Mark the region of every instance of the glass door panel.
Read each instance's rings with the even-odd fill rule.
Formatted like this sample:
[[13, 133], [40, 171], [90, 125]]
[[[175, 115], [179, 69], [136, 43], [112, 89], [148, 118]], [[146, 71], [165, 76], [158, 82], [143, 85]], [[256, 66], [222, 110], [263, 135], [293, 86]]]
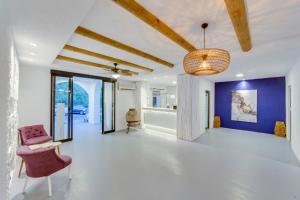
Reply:
[[115, 97], [114, 95], [115, 93], [114, 89], [115, 91], [114, 83], [112, 82], [103, 82], [103, 98], [102, 102], [103, 108], [103, 125], [102, 123], [103, 129], [103, 133], [107, 133], [112, 132], [115, 130], [115, 115], [114, 117]]
[[205, 93], [205, 129], [209, 129], [210, 123], [209, 125], [210, 111], [210, 93], [211, 92], [207, 91]]
[[52, 76], [52, 112], [52, 130], [53, 140], [56, 141], [67, 141], [72, 140], [72, 116], [71, 112], [72, 108], [72, 78], [70, 77], [58, 76]]

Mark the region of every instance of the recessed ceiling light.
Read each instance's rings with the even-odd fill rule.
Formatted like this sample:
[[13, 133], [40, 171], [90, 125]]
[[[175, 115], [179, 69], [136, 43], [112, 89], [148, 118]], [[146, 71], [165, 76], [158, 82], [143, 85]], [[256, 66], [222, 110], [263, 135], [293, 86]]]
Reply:
[[113, 74], [112, 77], [116, 79], [120, 77], [120, 75], [118, 74]]
[[34, 47], [38, 46], [37, 45], [36, 43], [32, 43], [31, 41], [30, 45]]
[[240, 73], [235, 75], [237, 76], [235, 77], [244, 77], [244, 74]]
[[178, 83], [176, 81], [172, 81], [173, 85], [174, 84]]

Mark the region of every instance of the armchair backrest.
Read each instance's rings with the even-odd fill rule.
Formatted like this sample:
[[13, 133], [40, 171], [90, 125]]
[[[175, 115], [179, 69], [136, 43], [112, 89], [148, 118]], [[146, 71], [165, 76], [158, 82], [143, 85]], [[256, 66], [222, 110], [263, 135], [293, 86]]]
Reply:
[[27, 146], [20, 146], [17, 151], [17, 155], [21, 157], [25, 162], [26, 168], [26, 172], [27, 176], [36, 178], [39, 177], [49, 176], [50, 175], [61, 169], [63, 169], [66, 165], [65, 161], [58, 155], [56, 153], [54, 148], [48, 148], [44, 149], [32, 150]]
[[48, 135], [43, 126], [44, 125], [33, 125], [31, 126], [26, 126], [18, 129], [21, 141], [21, 145], [24, 145], [25, 141], [27, 140], [35, 137], [46, 136]]

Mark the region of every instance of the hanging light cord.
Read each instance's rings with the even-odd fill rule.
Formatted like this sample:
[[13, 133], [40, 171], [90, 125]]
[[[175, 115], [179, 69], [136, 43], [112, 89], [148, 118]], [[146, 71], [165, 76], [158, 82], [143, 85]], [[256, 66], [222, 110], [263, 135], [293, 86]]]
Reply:
[[204, 30], [204, 50], [206, 48], [205, 39], [205, 27]]

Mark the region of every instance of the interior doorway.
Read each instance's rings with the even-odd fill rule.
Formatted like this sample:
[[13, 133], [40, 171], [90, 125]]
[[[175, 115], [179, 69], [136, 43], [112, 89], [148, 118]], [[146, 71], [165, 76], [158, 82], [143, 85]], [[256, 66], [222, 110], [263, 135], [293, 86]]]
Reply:
[[210, 91], [205, 91], [205, 128], [207, 131], [210, 127]]
[[115, 83], [114, 79], [105, 78], [72, 73], [52, 70], [51, 74], [51, 134], [54, 141], [69, 141], [73, 140], [73, 136], [77, 137], [81, 137], [81, 135], [88, 131], [98, 132], [103, 134], [107, 133], [114, 132], [115, 128]]

